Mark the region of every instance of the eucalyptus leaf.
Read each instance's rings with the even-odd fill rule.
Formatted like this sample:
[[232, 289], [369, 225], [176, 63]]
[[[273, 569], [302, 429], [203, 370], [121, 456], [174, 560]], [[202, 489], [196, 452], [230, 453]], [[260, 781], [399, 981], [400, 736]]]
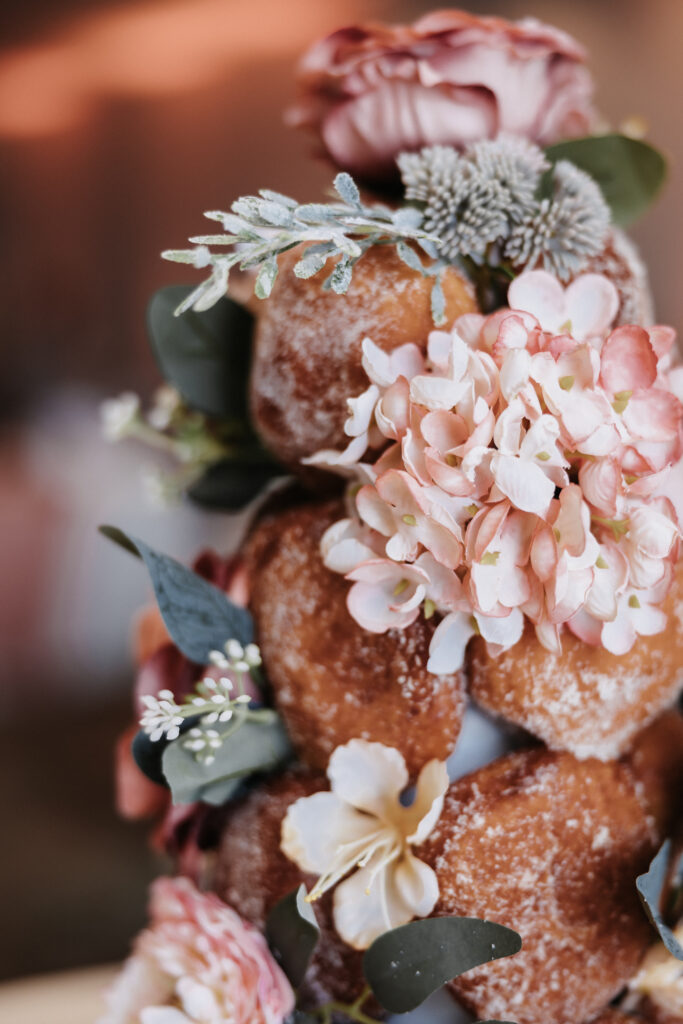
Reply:
[[443, 985], [455, 977], [479, 965], [518, 953], [523, 941], [515, 931], [498, 924], [475, 918], [453, 917], [440, 917], [414, 921], [382, 935], [368, 948], [363, 959], [363, 970], [375, 996], [384, 1008], [393, 1013], [403, 1013], [414, 1009]]
[[159, 609], [173, 642], [192, 661], [202, 665], [207, 664], [211, 650], [220, 650], [228, 639], [235, 639], [244, 645], [253, 641], [253, 621], [247, 610], [234, 604], [224, 592], [172, 558], [157, 552], [137, 538], [129, 536], [115, 526], [100, 526], [101, 533], [131, 553], [136, 553], [143, 559], [150, 575]]
[[557, 143], [547, 148], [546, 154], [552, 163], [566, 159], [588, 173], [599, 185], [612, 212], [614, 223], [625, 227], [638, 218], [656, 198], [666, 178], [666, 161], [662, 154], [646, 142], [616, 133], [572, 139]]
[[185, 748], [182, 737], [168, 744], [162, 756], [162, 770], [171, 790], [173, 803], [190, 803], [198, 800], [219, 806], [231, 798], [244, 777], [257, 772], [273, 769], [288, 759], [291, 753], [289, 740], [279, 715], [275, 711], [263, 709], [258, 712], [258, 720], [251, 714], [235, 712], [234, 732], [223, 740], [222, 744], [215, 752], [215, 758], [210, 765], [197, 760], [193, 752]]
[[285, 470], [275, 462], [247, 462], [225, 459], [211, 465], [197, 482], [192, 485], [188, 492], [189, 497], [198, 504], [211, 508], [232, 511], [240, 510], [260, 494], [268, 483], [276, 477], [285, 475]]
[[683, 960], [683, 948], [664, 920], [662, 912], [662, 905], [666, 887], [670, 874], [670, 865], [672, 853], [672, 841], [667, 838], [652, 861], [647, 872], [636, 879], [636, 887], [646, 913], [669, 953], [678, 960]]
[[312, 908], [306, 901], [306, 887], [302, 884], [299, 889], [291, 892], [275, 905], [267, 917], [265, 929], [266, 937], [280, 965], [293, 987], [297, 988], [302, 982], [319, 938], [319, 927]]
[[192, 289], [183, 285], [172, 285], [161, 289], [154, 294], [148, 306], [147, 323], [152, 348], [164, 378], [176, 388], [191, 407], [212, 416], [242, 420], [247, 417], [247, 383], [251, 354], [251, 341], [253, 330], [253, 317], [246, 309], [229, 299], [221, 297], [212, 308], [200, 313], [190, 310], [176, 318], [173, 311], [192, 293]]

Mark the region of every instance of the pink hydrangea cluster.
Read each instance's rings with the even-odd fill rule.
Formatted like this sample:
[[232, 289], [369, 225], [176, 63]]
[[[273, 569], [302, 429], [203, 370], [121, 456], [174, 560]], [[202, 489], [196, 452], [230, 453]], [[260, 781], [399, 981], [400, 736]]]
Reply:
[[683, 452], [681, 370], [673, 367], [675, 332], [667, 327], [613, 326], [619, 298], [609, 279], [586, 273], [564, 289], [552, 275], [536, 270], [517, 277], [509, 287], [508, 307], [489, 316], [466, 314], [450, 330], [430, 333], [426, 354], [412, 343], [387, 353], [365, 338], [362, 362], [372, 384], [351, 401], [345, 429], [351, 440], [345, 452], [319, 452], [309, 461], [356, 478], [351, 516], [331, 526], [321, 542], [325, 565], [352, 581], [347, 607], [360, 625], [376, 633], [408, 626], [420, 614], [442, 616], [433, 637], [428, 668], [437, 674], [460, 668], [469, 637], [480, 633], [494, 655], [519, 641], [527, 617], [533, 624], [540, 642], [550, 651], [560, 651], [562, 628], [617, 655], [627, 653], [638, 636], [664, 630], [667, 618], [659, 607], [671, 585], [681, 537], [676, 511], [666, 492], [666, 477]]
[[151, 924], [136, 940], [134, 951], [108, 995], [108, 1010], [97, 1024], [226, 1024], [282, 1024], [294, 1009], [294, 994], [284, 974], [273, 958], [262, 935], [213, 894], [201, 893], [185, 878], [162, 878], [153, 883], [151, 901]]

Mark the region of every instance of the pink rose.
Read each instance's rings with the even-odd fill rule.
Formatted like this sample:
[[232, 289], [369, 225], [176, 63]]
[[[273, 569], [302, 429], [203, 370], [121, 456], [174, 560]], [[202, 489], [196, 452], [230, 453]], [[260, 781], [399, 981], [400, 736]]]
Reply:
[[371, 181], [392, 178], [398, 153], [435, 144], [460, 146], [504, 132], [520, 135], [542, 144], [589, 132], [597, 120], [592, 104], [592, 82], [584, 63], [584, 51], [570, 35], [529, 18], [514, 22], [452, 10], [431, 13], [409, 26], [361, 25], [338, 30], [312, 46], [301, 61], [299, 76], [302, 96], [289, 113], [289, 122], [315, 130], [330, 157], [339, 166]]
[[186, 879], [161, 878], [151, 888], [150, 926], [137, 937], [132, 954], [107, 996], [108, 1009], [98, 1024], [219, 1024], [228, 1021], [238, 1024], [281, 1024], [294, 1008], [294, 994], [285, 976], [273, 958], [263, 936], [214, 895], [201, 893]]

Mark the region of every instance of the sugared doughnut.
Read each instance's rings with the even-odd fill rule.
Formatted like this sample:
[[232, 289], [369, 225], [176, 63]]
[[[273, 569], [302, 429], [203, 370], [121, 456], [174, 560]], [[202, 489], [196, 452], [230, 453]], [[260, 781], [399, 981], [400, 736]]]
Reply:
[[[344, 448], [348, 440], [342, 429], [347, 414], [347, 399], [363, 392], [369, 383], [361, 364], [361, 343], [367, 335], [386, 352], [411, 341], [425, 349], [429, 332], [434, 329], [431, 308], [432, 279], [420, 276], [399, 258], [393, 246], [372, 246], [355, 267], [349, 291], [343, 296], [322, 289], [321, 285], [332, 267], [305, 281], [294, 276], [293, 265], [302, 257], [300, 248], [282, 256], [280, 273], [269, 298], [261, 306], [256, 329], [250, 387], [250, 398], [253, 423], [268, 448], [285, 463], [296, 469], [301, 459], [325, 448]], [[459, 315], [477, 310], [473, 290], [456, 269], [448, 268], [443, 277], [447, 322], [452, 323]]]
[[683, 715], [673, 710], [664, 714], [638, 735], [629, 754], [624, 758], [642, 788], [642, 794], [661, 834], [665, 836], [683, 835]]
[[308, 766], [323, 771], [334, 749], [355, 737], [378, 741], [401, 751], [412, 776], [431, 758], [446, 759], [455, 746], [465, 708], [461, 673], [439, 677], [427, 672], [428, 649], [435, 625], [421, 616], [410, 627], [377, 635], [362, 629], [349, 614], [346, 604], [348, 585], [342, 577], [324, 568], [318, 547], [324, 530], [344, 514], [340, 503], [332, 502], [293, 509], [263, 518], [252, 535], [246, 553], [251, 592], [251, 606], [266, 673], [278, 708], [284, 719], [297, 753]]
[[[269, 912], [277, 902], [305, 881], [309, 890], [315, 879], [305, 875], [280, 850], [281, 825], [289, 804], [328, 786], [325, 778], [311, 775], [287, 773], [258, 787], [230, 811], [216, 855], [213, 890], [245, 918], [262, 929]], [[333, 998], [351, 1002], [361, 993], [365, 985], [361, 966], [362, 954], [345, 945], [334, 930], [332, 919], [332, 894], [328, 893], [313, 904], [321, 931], [320, 940], [307, 974], [303, 996], [314, 1006]]]
[[636, 734], [674, 701], [683, 686], [683, 565], [678, 565], [676, 581], [662, 607], [669, 617], [667, 631], [653, 636], [641, 636], [627, 655], [614, 656], [602, 647], [592, 647], [565, 630], [562, 639], [562, 654], [553, 654], [542, 647], [529, 622], [519, 643], [497, 658], [491, 657], [479, 637], [471, 642], [468, 657], [471, 694], [482, 706], [525, 728], [553, 749], [567, 750], [579, 757], [615, 758], [628, 748]]
[[438, 826], [416, 853], [437, 872], [441, 896], [434, 913], [481, 917], [512, 927], [522, 935], [523, 949], [518, 955], [474, 969], [450, 983], [455, 996], [482, 1019], [510, 1020], [523, 1024], [574, 1024], [597, 1015], [632, 977], [654, 935], [638, 901], [634, 878], [646, 868], [659, 839], [629, 766], [620, 762], [578, 761], [569, 754], [537, 750], [511, 754], [451, 785]]
[[616, 227], [609, 232], [603, 251], [590, 259], [582, 269], [582, 273], [602, 273], [611, 280], [619, 292], [620, 303], [617, 319], [617, 324], [632, 324], [651, 325], [654, 321], [653, 299], [646, 268], [635, 245], [625, 233]]

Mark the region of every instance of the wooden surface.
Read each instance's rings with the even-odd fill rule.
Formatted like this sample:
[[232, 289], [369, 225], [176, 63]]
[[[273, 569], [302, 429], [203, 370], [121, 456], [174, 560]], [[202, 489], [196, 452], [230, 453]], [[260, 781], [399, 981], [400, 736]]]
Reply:
[[105, 966], [54, 974], [42, 975], [0, 985], [0, 1021], [15, 1024], [95, 1024], [104, 1009], [102, 993], [112, 981], [117, 971], [116, 966]]

